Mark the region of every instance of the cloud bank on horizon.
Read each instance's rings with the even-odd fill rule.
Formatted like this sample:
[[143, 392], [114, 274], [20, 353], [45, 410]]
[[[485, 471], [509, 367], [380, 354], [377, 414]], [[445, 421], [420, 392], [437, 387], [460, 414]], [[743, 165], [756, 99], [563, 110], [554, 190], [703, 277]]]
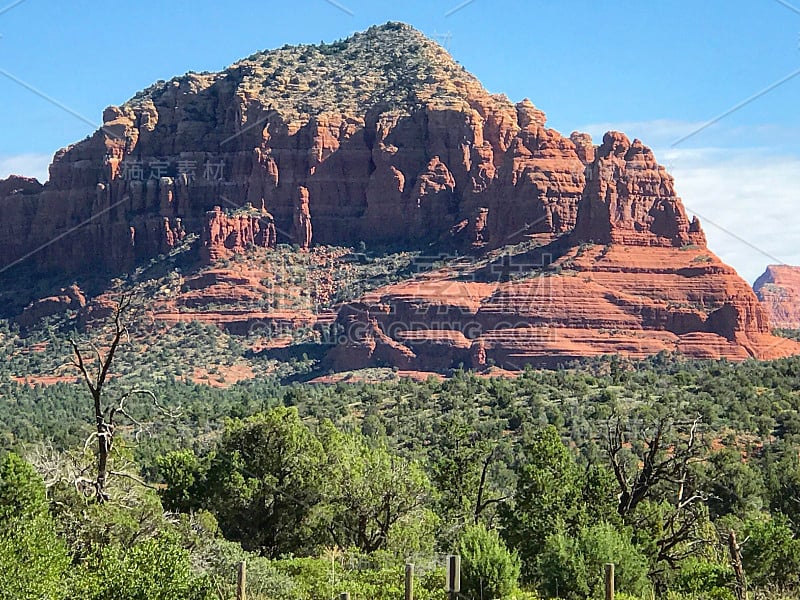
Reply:
[[800, 265], [800, 250], [796, 243], [800, 236], [800, 222], [797, 218], [799, 188], [789, 185], [800, 178], [800, 158], [793, 156], [768, 156], [760, 152], [708, 150], [701, 151], [672, 151], [665, 154], [676, 162], [672, 172], [676, 179], [676, 188], [683, 199], [688, 212], [698, 215], [703, 223], [711, 250], [737, 269], [740, 275], [752, 283], [763, 271], [767, 264], [783, 264]]

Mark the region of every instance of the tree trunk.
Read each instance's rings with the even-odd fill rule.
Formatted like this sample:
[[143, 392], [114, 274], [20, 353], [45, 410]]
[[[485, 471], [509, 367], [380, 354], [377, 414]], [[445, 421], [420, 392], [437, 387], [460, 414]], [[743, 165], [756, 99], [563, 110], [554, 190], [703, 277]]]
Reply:
[[100, 391], [94, 394], [95, 417], [96, 419], [96, 427], [98, 439], [98, 456], [96, 480], [96, 494], [99, 501], [102, 502], [106, 501], [108, 497], [105, 491], [107, 478], [108, 460], [111, 444], [111, 431], [102, 413]]
[[742, 563], [741, 546], [737, 543], [735, 531], [731, 530], [729, 534], [728, 543], [728, 547], [731, 558], [731, 565], [734, 571], [736, 581], [735, 588], [735, 592], [737, 600], [747, 600], [747, 592], [745, 575]]

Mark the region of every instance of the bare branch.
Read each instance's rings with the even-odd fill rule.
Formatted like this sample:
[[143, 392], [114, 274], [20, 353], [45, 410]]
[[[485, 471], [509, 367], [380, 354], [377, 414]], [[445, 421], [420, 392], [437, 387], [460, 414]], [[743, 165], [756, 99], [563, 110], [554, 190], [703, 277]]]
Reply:
[[81, 353], [77, 343], [73, 340], [69, 338], [69, 342], [72, 347], [75, 357], [73, 360], [73, 365], [79, 369], [92, 395], [94, 396], [96, 392], [92, 379], [88, 373]]
[[663, 521], [662, 533], [656, 543], [658, 548], [657, 561], [674, 567], [683, 556], [695, 553], [700, 545], [708, 543], [698, 528], [703, 514], [699, 504], [707, 499], [701, 491], [693, 489], [689, 465], [703, 459], [697, 442], [701, 418], [681, 423], [669, 417], [661, 417], [650, 426], [642, 428], [639, 433], [641, 445], [635, 444], [631, 447], [631, 453], [638, 459], [629, 465], [622, 462], [625, 436], [620, 418], [616, 417], [607, 423], [605, 435], [605, 447], [610, 466], [614, 472], [620, 489], [618, 512], [631, 525], [646, 526], [647, 516], [636, 517], [636, 508], [643, 501], [649, 498], [659, 501], [668, 500], [672, 508]]
[[151, 397], [155, 406], [160, 410], [167, 412], [159, 403], [155, 395], [150, 390], [134, 389], [124, 394], [114, 403], [103, 408], [102, 401], [106, 385], [113, 362], [122, 342], [129, 339], [129, 333], [124, 321], [125, 316], [132, 304], [132, 297], [124, 294], [118, 301], [113, 313], [113, 327], [109, 349], [105, 355], [95, 343], [89, 341], [88, 346], [93, 352], [97, 365], [97, 375], [93, 378], [89, 373], [89, 369], [77, 341], [69, 340], [74, 356], [72, 363], [80, 372], [92, 396], [94, 408], [95, 432], [85, 441], [84, 454], [93, 440], [97, 441], [96, 468], [96, 479], [91, 482], [82, 476], [74, 481], [77, 489], [86, 495], [90, 485], [94, 488], [97, 501], [106, 503], [110, 498], [105, 489], [108, 476], [114, 474], [127, 476], [145, 485], [142, 481], [126, 473], [110, 470], [109, 459], [113, 448], [117, 417], [124, 416], [138, 428], [136, 435], [136, 440], [145, 427], [127, 411], [125, 403], [132, 395], [147, 395]]
[[105, 382], [115, 355], [123, 336], [127, 332], [126, 328], [122, 323], [123, 313], [130, 307], [131, 301], [130, 297], [123, 296], [119, 301], [114, 312], [114, 333], [111, 345], [105, 359], [102, 363], [102, 367], [97, 380], [96, 388], [101, 388]]

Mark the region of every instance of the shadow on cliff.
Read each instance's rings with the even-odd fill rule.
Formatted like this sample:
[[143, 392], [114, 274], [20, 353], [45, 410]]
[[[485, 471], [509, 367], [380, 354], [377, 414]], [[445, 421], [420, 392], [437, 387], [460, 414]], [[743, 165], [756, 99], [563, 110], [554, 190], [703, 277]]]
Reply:
[[[67, 274], [54, 269], [45, 272], [22, 263], [0, 274], [0, 318], [16, 320], [20, 325], [22, 335], [38, 325], [41, 318], [50, 316], [57, 317], [53, 323], [63, 329], [73, 329], [76, 325], [76, 320], [69, 317], [67, 311], [76, 307], [64, 307], [60, 310], [32, 320], [24, 318], [27, 311], [35, 307], [36, 300], [62, 296], [64, 290], [76, 286], [88, 302], [102, 294], [108, 294], [113, 298], [115, 289], [120, 289], [120, 294], [133, 291], [136, 295], [138, 284], [149, 281], [158, 281], [177, 271], [189, 272], [199, 265], [198, 245], [195, 240], [190, 240], [183, 246], [175, 249], [168, 255], [160, 255], [142, 263], [132, 272], [121, 274], [113, 270], [96, 265], [88, 264], [85, 270], [76, 274]], [[142, 296], [142, 301], [146, 303], [148, 299], [145, 293], [138, 289]]]
[[280, 379], [282, 384], [303, 383], [328, 373], [325, 363], [325, 359], [332, 346], [324, 343], [302, 343], [280, 348], [270, 348], [255, 352], [249, 349], [243, 356], [249, 360], [274, 360], [294, 365], [295, 369], [292, 375]]
[[576, 245], [570, 234], [565, 234], [548, 243], [526, 250], [518, 251], [516, 246], [509, 246], [503, 249], [500, 255], [490, 260], [487, 264], [476, 269], [470, 273], [459, 276], [458, 280], [491, 283], [503, 283], [524, 275], [543, 273], [557, 273], [558, 267], [553, 264]]

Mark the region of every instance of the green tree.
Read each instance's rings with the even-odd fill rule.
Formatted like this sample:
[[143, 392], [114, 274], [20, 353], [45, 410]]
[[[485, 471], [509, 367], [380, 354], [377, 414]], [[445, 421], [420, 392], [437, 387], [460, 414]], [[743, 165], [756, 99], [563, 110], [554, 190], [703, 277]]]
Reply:
[[482, 519], [489, 520], [497, 507], [508, 499], [500, 483], [502, 479], [500, 471], [510, 454], [500, 435], [478, 430], [477, 424], [469, 423], [461, 413], [447, 417], [436, 429], [432, 450], [431, 465], [432, 477], [439, 493], [438, 511], [448, 525], [462, 527], [467, 524], [473, 524]]
[[462, 532], [457, 545], [457, 552], [461, 557], [462, 579], [462, 592], [467, 596], [477, 600], [492, 598], [508, 598], [517, 586], [521, 567], [518, 555], [508, 549], [496, 531], [487, 530], [483, 524], [467, 526]]
[[631, 543], [630, 531], [617, 529], [609, 523], [600, 522], [585, 528], [579, 533], [579, 541], [587, 571], [587, 580], [594, 596], [601, 597], [604, 586], [604, 572], [603, 567], [605, 563], [615, 563], [615, 581], [618, 590], [641, 598], [649, 588], [647, 558]]
[[328, 422], [323, 426], [321, 434], [328, 459], [326, 492], [328, 527], [337, 546], [344, 548], [354, 546], [365, 552], [395, 549], [403, 554], [433, 551], [433, 535], [437, 518], [428, 507], [433, 490], [425, 472], [417, 462], [393, 455], [384, 446], [370, 447], [361, 434], [345, 434], [339, 432]]
[[156, 598], [160, 600], [212, 600], [214, 596], [208, 578], [194, 573], [189, 552], [182, 548], [176, 536], [166, 533], [143, 541], [124, 551], [120, 546], [111, 546], [99, 551], [82, 564], [73, 578], [71, 597], [79, 597], [91, 600], [150, 600]]
[[588, 522], [594, 522], [605, 521], [617, 527], [622, 527], [622, 520], [617, 511], [617, 490], [614, 475], [604, 464], [588, 464], [583, 476], [582, 501], [585, 506]]
[[741, 452], [735, 447], [727, 447], [714, 453], [704, 462], [697, 465], [702, 481], [698, 483], [708, 491], [708, 504], [711, 517], [715, 518], [729, 514], [733, 514], [740, 518], [745, 518], [749, 513], [761, 510], [764, 504], [763, 499], [766, 493], [763, 475], [757, 468], [743, 460]]
[[65, 597], [62, 583], [69, 561], [65, 546], [57, 535], [54, 523], [49, 513], [44, 484], [31, 465], [15, 454], [9, 452], [0, 462], [0, 600], [53, 600]]
[[188, 512], [198, 506], [199, 482], [203, 475], [200, 462], [195, 453], [187, 448], [170, 452], [157, 458], [158, 472], [166, 485], [160, 492], [162, 502], [167, 510], [182, 512]]
[[210, 457], [204, 492], [206, 506], [217, 518], [222, 531], [227, 538], [242, 543], [243, 547], [271, 557], [289, 553], [309, 553], [322, 541], [311, 526], [315, 511], [322, 499], [322, 488], [325, 471], [325, 453], [320, 442], [301, 420], [296, 408], [278, 407], [266, 413], [256, 415], [243, 421], [230, 421], [215, 452]]
[[523, 562], [523, 574], [526, 581], [532, 580], [535, 574], [535, 566], [537, 557], [544, 547], [546, 539], [555, 529], [558, 522], [564, 523], [568, 531], [574, 530], [584, 518], [585, 508], [581, 500], [582, 477], [573, 455], [563, 443], [555, 427], [549, 426], [525, 435], [522, 444], [520, 461], [517, 467], [517, 481], [513, 505], [504, 507], [502, 514], [505, 538], [513, 548], [517, 549]]
[[547, 597], [564, 598], [568, 600], [587, 598], [590, 594], [586, 565], [578, 540], [567, 534], [564, 525], [560, 523], [552, 534], [548, 536], [544, 545], [536, 558], [536, 570], [540, 584], [541, 592]]
[[734, 600], [733, 588], [735, 584], [734, 574], [730, 564], [697, 557], [689, 557], [681, 565], [680, 570], [676, 572], [670, 586], [670, 590], [697, 597], [708, 598], [715, 600]]
[[130, 477], [111, 477], [104, 489], [106, 500], [102, 503], [96, 502], [92, 494], [88, 495], [86, 489], [77, 489], [73, 482], [75, 473], [92, 468], [93, 458], [86, 453], [64, 453], [54, 460], [59, 466], [60, 476], [54, 478], [55, 483], [49, 488], [51, 511], [57, 523], [58, 530], [68, 547], [74, 562], [80, 562], [104, 548], [118, 546], [124, 550], [143, 540], [154, 536], [170, 527], [157, 492], [142, 483], [136, 475], [137, 467], [129, 453], [118, 447], [115, 452], [116, 457], [127, 463], [125, 470], [135, 474]]
[[775, 586], [785, 589], [790, 589], [800, 584], [800, 540], [796, 539], [786, 517], [779, 515], [774, 518], [763, 518], [753, 519], [745, 523], [746, 543], [742, 544], [742, 557], [745, 572], [749, 582], [756, 586]]
[[778, 442], [767, 447], [763, 461], [766, 479], [767, 494], [770, 508], [775, 512], [783, 514], [789, 521], [795, 533], [800, 532], [800, 459], [798, 446], [786, 440], [779, 440]]
[[647, 576], [648, 566], [646, 558], [632, 543], [628, 534], [607, 523], [602, 522], [581, 529], [575, 537], [568, 535], [562, 527], [548, 537], [543, 551], [537, 561], [542, 590], [547, 596], [578, 600], [589, 597], [601, 598], [604, 590], [604, 563], [615, 563], [616, 590], [640, 597], [650, 586]]
[[[255, 587], [256, 591], [261, 590], [263, 595], [253, 597], [259, 600], [322, 600], [337, 597], [342, 590], [350, 592], [352, 598], [375, 600], [396, 600], [403, 596], [403, 562], [387, 556], [381, 552], [368, 556], [355, 552], [348, 551], [317, 558], [298, 558], [274, 560], [267, 565], [254, 565], [257, 579], [266, 576], [271, 581], [257, 582]], [[437, 568], [416, 573], [414, 597], [419, 600], [440, 600], [442, 596], [443, 569]], [[248, 563], [248, 580], [250, 577], [250, 567]]]

